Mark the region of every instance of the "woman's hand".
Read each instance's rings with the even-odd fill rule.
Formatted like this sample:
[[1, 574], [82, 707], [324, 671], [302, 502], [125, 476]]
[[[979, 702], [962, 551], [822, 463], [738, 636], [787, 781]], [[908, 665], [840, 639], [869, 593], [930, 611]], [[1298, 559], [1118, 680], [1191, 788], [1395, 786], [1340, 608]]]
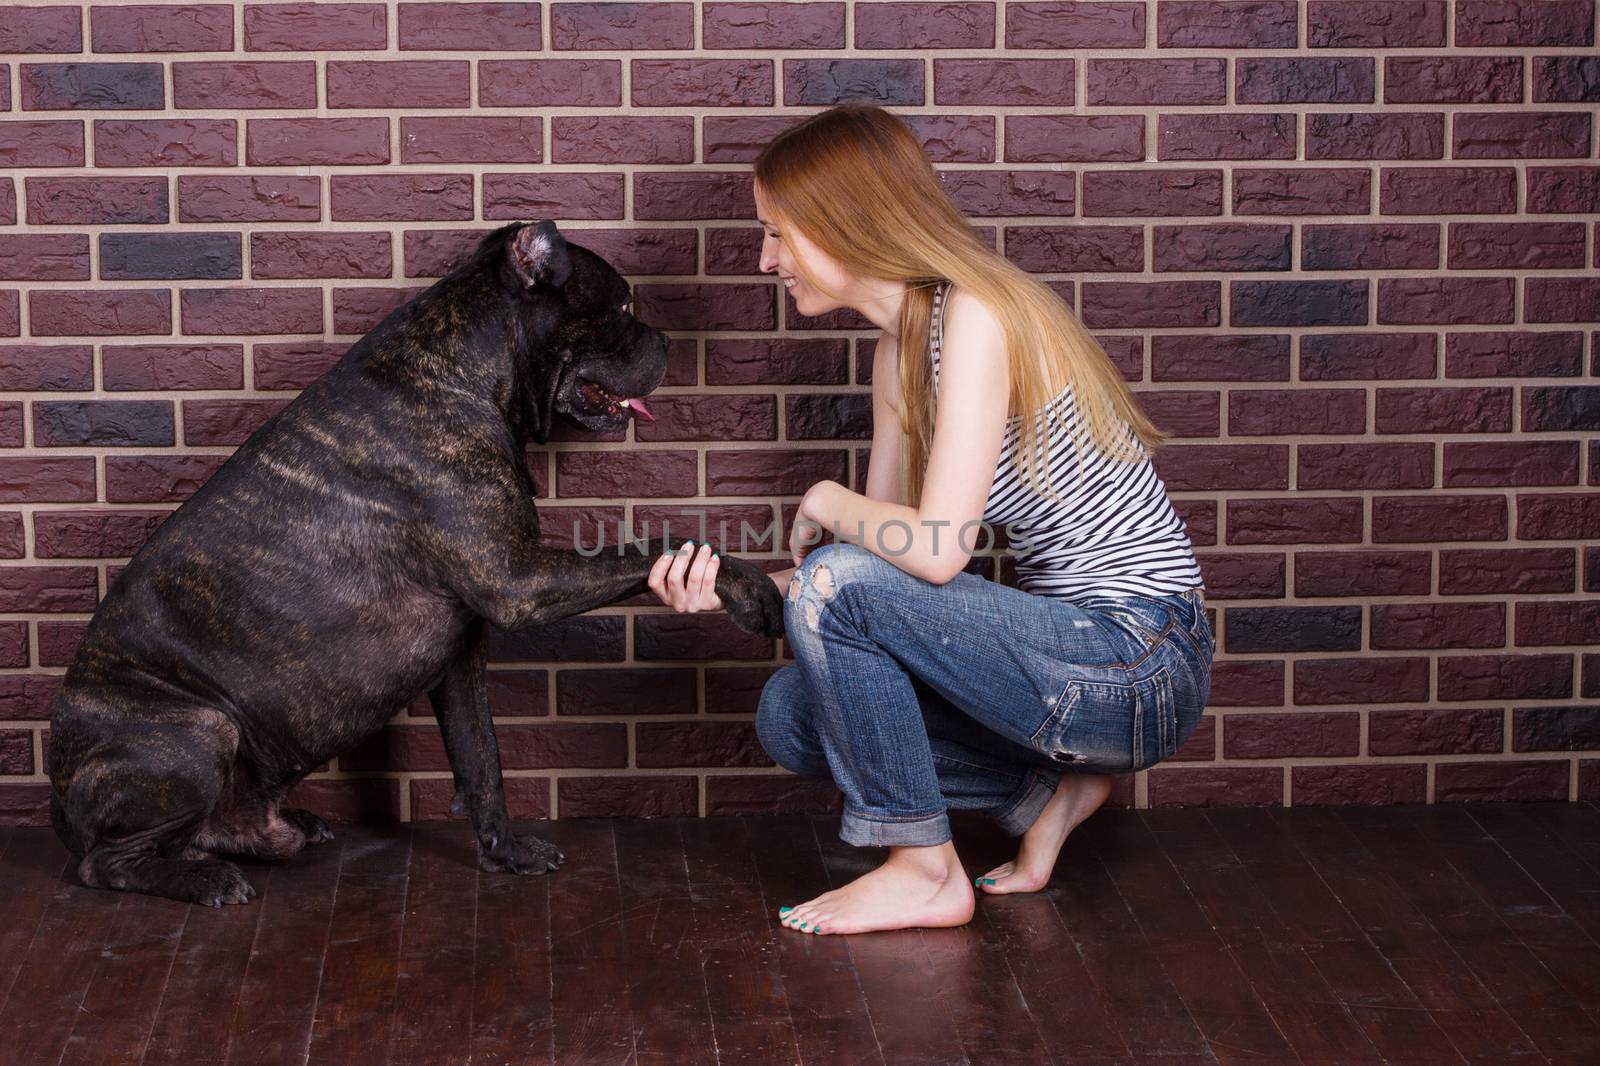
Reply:
[[648, 576], [648, 586], [663, 602], [680, 613], [721, 610], [724, 606], [714, 590], [721, 560], [709, 544], [697, 546], [688, 540], [675, 552], [664, 554], [657, 559]]

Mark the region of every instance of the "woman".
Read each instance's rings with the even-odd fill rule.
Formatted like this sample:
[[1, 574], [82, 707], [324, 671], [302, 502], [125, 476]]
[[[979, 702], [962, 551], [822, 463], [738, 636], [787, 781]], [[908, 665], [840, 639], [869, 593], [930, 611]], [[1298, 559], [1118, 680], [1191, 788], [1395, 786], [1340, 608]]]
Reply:
[[[832, 777], [844, 794], [842, 840], [890, 849], [884, 865], [841, 888], [779, 913], [785, 927], [822, 934], [963, 924], [974, 913], [974, 886], [990, 894], [1035, 891], [1045, 884], [1068, 833], [1107, 799], [1113, 775], [1144, 768], [1172, 754], [1194, 730], [1208, 694], [1214, 639], [1202, 608], [1201, 575], [1184, 529], [1147, 457], [1163, 435], [1147, 420], [1102, 349], [1054, 293], [978, 240], [944, 193], [917, 139], [901, 121], [874, 105], [842, 105], [811, 117], [775, 138], [753, 165], [756, 212], [766, 231], [759, 267], [778, 273], [804, 316], [852, 307], [880, 329], [873, 366], [873, 434], [865, 495], [824, 480], [805, 493], [791, 538], [795, 567], [772, 575], [786, 595], [786, 638], [797, 662], [771, 676], [758, 703], [757, 734], [774, 761], [800, 774]], [[982, 809], [1021, 843], [1017, 858], [969, 883], [951, 842], [946, 809]], [[687, 546], [656, 561], [649, 587], [678, 611], [718, 609], [715, 554]], [[1004, 531], [1016, 556], [1019, 589], [965, 570], [983, 527]], [[818, 529], [835, 533], [835, 542], [814, 548]]]

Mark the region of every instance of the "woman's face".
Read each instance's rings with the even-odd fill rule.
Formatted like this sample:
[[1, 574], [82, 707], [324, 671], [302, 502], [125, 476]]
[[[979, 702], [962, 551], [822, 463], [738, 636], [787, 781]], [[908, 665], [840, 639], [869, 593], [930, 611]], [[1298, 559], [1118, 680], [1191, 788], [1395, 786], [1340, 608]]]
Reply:
[[796, 258], [803, 260], [807, 269], [820, 283], [848, 298], [856, 287], [856, 280], [833, 259], [792, 228], [780, 229], [771, 220], [772, 216], [759, 185], [754, 185], [758, 221], [762, 223], [764, 234], [759, 263], [761, 272], [775, 272], [782, 278], [800, 313], [809, 317], [821, 315], [847, 305], [811, 287], [799, 275], [796, 268]]

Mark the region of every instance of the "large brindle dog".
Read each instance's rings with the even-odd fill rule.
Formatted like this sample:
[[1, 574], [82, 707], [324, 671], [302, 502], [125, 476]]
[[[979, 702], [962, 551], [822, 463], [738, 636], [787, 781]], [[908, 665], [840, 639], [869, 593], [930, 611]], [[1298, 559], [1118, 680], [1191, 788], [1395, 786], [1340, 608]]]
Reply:
[[[569, 616], [644, 592], [650, 566], [676, 539], [590, 556], [543, 546], [523, 449], [529, 440], [545, 441], [558, 415], [592, 430], [614, 431], [649, 413], [639, 400], [663, 378], [668, 338], [632, 317], [629, 285], [601, 257], [564, 239], [551, 222], [506, 226], [485, 237], [467, 262], [387, 317], [245, 443], [143, 546], [101, 602], [70, 665], [51, 722], [48, 765], [54, 829], [76, 855], [84, 884], [217, 905], [249, 901], [256, 892], [227, 854], [281, 859], [330, 835], [311, 812], [279, 806], [286, 792], [306, 774], [360, 742], [423, 691], [435, 710], [453, 773], [456, 811], [471, 819], [482, 869], [532, 874], [555, 869], [563, 857], [553, 844], [511, 832], [486, 694], [486, 622], [506, 631]], [[715, 588], [739, 627], [771, 636], [782, 632], [782, 600], [772, 580], [750, 562], [725, 557]]]

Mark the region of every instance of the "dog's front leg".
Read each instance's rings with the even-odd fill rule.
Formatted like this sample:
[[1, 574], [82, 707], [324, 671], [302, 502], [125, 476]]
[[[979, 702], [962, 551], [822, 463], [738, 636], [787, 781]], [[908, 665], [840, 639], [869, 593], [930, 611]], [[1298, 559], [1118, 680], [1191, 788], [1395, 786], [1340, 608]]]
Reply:
[[428, 693], [440, 727], [454, 778], [455, 794], [450, 813], [467, 816], [477, 837], [480, 868], [490, 872], [541, 873], [558, 868], [564, 857], [555, 846], [535, 836], [515, 836], [506, 808], [497, 746], [487, 698], [486, 663], [486, 625], [482, 619], [472, 621], [463, 649], [449, 665], [444, 679]]

